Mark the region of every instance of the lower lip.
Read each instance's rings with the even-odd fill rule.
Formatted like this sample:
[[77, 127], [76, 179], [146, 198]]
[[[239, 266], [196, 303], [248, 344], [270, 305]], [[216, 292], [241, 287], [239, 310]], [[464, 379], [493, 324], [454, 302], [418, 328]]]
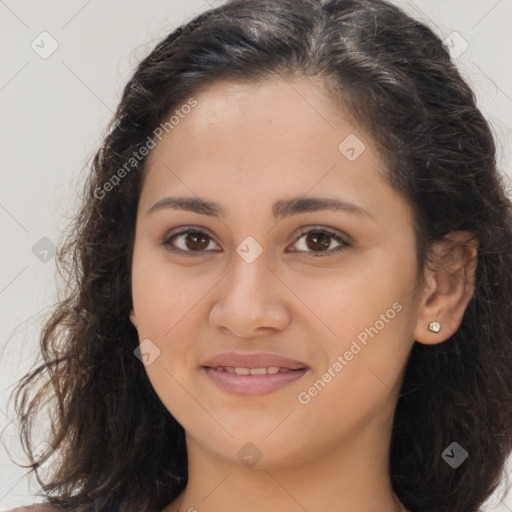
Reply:
[[307, 369], [293, 370], [283, 373], [259, 375], [239, 375], [215, 370], [207, 367], [202, 367], [206, 374], [219, 388], [232, 394], [247, 396], [256, 396], [271, 393], [285, 387], [301, 378], [308, 370]]

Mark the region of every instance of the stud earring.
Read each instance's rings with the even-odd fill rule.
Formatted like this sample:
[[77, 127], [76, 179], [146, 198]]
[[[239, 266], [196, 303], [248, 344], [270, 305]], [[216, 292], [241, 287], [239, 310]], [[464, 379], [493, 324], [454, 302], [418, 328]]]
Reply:
[[441, 326], [439, 322], [435, 321], [434, 322], [430, 322], [428, 326], [428, 330], [434, 333], [438, 333], [441, 329]]

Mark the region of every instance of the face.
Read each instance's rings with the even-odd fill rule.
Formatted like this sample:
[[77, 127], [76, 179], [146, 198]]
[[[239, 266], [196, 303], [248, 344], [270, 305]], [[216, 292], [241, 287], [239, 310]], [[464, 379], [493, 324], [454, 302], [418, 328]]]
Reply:
[[417, 270], [414, 229], [409, 205], [381, 178], [385, 168], [370, 139], [338, 108], [319, 85], [302, 78], [247, 84], [220, 82], [194, 96], [197, 103], [151, 151], [138, 209], [132, 273], [133, 308], [130, 320], [137, 326], [149, 379], [161, 401], [186, 430], [188, 440], [213, 455], [238, 463], [246, 452], [261, 457], [260, 467], [291, 466], [340, 449], [365, 434], [369, 439], [391, 423], [402, 372], [413, 341], [418, 312], [414, 299]]

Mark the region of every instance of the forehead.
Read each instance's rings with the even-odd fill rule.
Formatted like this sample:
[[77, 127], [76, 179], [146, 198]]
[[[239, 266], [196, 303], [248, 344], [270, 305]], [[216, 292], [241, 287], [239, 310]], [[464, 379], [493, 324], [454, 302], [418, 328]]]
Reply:
[[[196, 147], [200, 151], [206, 142], [216, 142], [220, 144], [216, 153], [226, 154], [225, 148], [229, 148], [229, 154], [234, 155], [243, 151], [254, 158], [267, 160], [274, 155], [279, 156], [294, 153], [300, 155], [317, 148], [317, 153], [323, 152], [329, 147], [337, 157], [338, 146], [337, 141], [344, 131], [354, 131], [346, 113], [336, 108], [327, 92], [315, 81], [302, 77], [282, 79], [276, 77], [256, 82], [238, 83], [220, 81], [202, 90], [195, 96], [198, 105], [172, 130], [175, 147], [192, 137], [196, 139]], [[209, 154], [216, 148], [208, 147]], [[268, 150], [266, 154], [261, 153], [261, 149]], [[237, 141], [237, 146], [231, 143]]]
[[318, 83], [303, 77], [282, 79], [278, 78], [252, 83], [218, 82], [192, 96], [196, 103], [192, 109], [185, 109], [171, 131], [165, 135], [152, 151], [147, 162], [147, 174], [141, 199], [142, 206], [149, 208], [166, 193], [190, 196], [195, 195], [230, 202], [237, 207], [268, 202], [268, 210], [275, 201], [287, 196], [325, 194], [358, 203], [372, 204], [388, 210], [391, 202], [403, 210], [404, 205], [397, 193], [381, 178], [386, 169], [371, 141], [332, 100], [328, 93]]

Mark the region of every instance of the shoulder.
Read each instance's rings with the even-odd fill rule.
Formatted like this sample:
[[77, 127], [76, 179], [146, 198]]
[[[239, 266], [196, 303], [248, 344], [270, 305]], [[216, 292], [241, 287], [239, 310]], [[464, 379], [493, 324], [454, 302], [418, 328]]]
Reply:
[[47, 504], [41, 503], [36, 504], [28, 505], [8, 510], [7, 512], [62, 512], [63, 509]]

